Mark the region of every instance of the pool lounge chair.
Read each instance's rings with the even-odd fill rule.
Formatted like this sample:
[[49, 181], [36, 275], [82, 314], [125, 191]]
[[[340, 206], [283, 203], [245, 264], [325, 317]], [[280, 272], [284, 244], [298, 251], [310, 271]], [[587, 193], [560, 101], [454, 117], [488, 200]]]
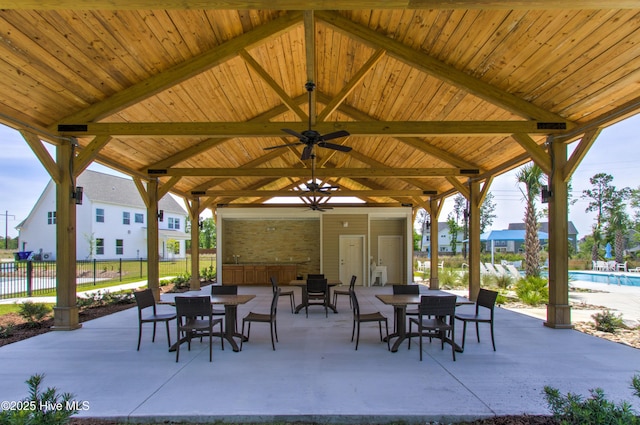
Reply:
[[509, 274], [505, 268], [500, 264], [495, 264], [494, 267], [495, 268], [498, 275], [500, 276], [504, 276], [509, 275]]
[[520, 275], [520, 273], [515, 266], [509, 264], [505, 266], [507, 270], [514, 279], [519, 279], [523, 276]]
[[498, 272], [492, 263], [485, 263], [485, 266], [488, 271], [488, 273], [496, 276], [500, 274]]

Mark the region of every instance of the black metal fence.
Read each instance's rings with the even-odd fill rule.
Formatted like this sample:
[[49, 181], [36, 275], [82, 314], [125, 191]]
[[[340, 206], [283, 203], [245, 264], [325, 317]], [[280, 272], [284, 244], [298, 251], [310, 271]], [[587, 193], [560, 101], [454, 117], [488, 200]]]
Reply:
[[[0, 262], [0, 299], [37, 296], [45, 294], [50, 295], [56, 290], [56, 263], [52, 261], [41, 261], [23, 260], [25, 261]], [[135, 259], [97, 260], [78, 260], [76, 264], [76, 282], [78, 291], [88, 290], [95, 285], [112, 282], [116, 284], [125, 280], [130, 281], [134, 279], [146, 280], [148, 274], [146, 259]], [[165, 277], [189, 274], [191, 270], [191, 260], [188, 256], [184, 258], [171, 260], [160, 260], [159, 265], [159, 277]], [[200, 269], [215, 270], [215, 255], [200, 256]]]

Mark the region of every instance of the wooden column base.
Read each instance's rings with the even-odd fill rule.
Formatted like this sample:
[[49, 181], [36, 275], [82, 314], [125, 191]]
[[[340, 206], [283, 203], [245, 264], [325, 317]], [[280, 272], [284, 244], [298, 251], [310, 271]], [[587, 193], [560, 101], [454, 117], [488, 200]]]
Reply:
[[54, 307], [54, 326], [50, 329], [54, 330], [65, 331], [75, 330], [82, 327], [82, 325], [79, 321], [79, 315], [77, 307]]
[[557, 329], [573, 329], [574, 327], [571, 322], [571, 306], [566, 304], [562, 305], [557, 305], [547, 304], [547, 320], [544, 324], [544, 326]]
[[439, 289], [439, 278], [430, 278], [429, 284], [429, 288], [435, 290]]

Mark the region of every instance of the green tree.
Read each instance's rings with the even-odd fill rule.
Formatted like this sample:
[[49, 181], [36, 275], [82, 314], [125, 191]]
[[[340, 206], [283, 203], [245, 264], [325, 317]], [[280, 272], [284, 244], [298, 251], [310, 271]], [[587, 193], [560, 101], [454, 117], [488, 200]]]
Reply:
[[626, 187], [620, 190], [616, 190], [613, 185], [612, 198], [606, 207], [607, 231], [607, 240], [613, 240], [615, 262], [624, 263], [625, 236], [631, 226], [631, 221], [626, 211], [626, 202], [629, 198], [632, 190]]
[[590, 178], [590, 183], [593, 187], [591, 189], [583, 190], [582, 198], [590, 201], [584, 212], [596, 212], [595, 224], [592, 231], [594, 242], [592, 249], [592, 261], [597, 261], [599, 258], [600, 243], [602, 242], [603, 226], [606, 221], [606, 213], [607, 209], [611, 209], [615, 193], [615, 187], [611, 184], [614, 178], [610, 175], [605, 173], [598, 173]]
[[495, 211], [496, 209], [496, 205], [494, 201], [494, 197], [492, 193], [488, 192], [480, 208], [480, 233], [484, 233], [493, 223], [493, 221], [496, 217]]
[[[468, 237], [468, 220], [469, 218], [467, 200], [463, 195], [459, 194], [454, 197], [454, 203], [453, 212], [456, 225], [455, 231], [456, 239], [455, 243], [457, 248], [457, 236], [460, 231], [462, 231], [462, 253], [464, 258], [466, 258], [467, 252], [467, 243], [465, 241]], [[451, 227], [449, 224], [449, 229], [451, 233]], [[455, 256], [457, 249], [453, 253]]]
[[539, 277], [541, 271], [539, 258], [540, 246], [538, 235], [538, 221], [535, 200], [541, 191], [542, 185], [542, 171], [536, 164], [530, 164], [521, 168], [516, 175], [516, 179], [519, 184], [524, 184], [524, 189], [519, 186], [526, 202], [525, 215], [525, 259], [526, 265], [525, 272], [527, 277]]
[[460, 227], [456, 220], [453, 211], [448, 216], [447, 223], [449, 231], [451, 249], [454, 256], [457, 254], [457, 242], [458, 244], [457, 238]]
[[420, 208], [416, 215], [415, 221], [417, 225], [418, 225], [420, 229], [419, 233], [420, 237], [419, 244], [419, 249], [423, 251], [423, 243], [425, 234], [429, 232], [428, 225], [430, 222], [430, 216], [428, 212], [424, 209]]
[[217, 230], [214, 218], [209, 217], [201, 221], [201, 228], [199, 234], [199, 248], [210, 249], [217, 247]]

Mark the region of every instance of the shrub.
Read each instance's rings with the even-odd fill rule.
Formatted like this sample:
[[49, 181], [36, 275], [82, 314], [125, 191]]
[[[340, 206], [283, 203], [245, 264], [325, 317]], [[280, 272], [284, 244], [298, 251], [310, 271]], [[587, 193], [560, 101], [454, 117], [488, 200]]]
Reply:
[[201, 272], [201, 278], [207, 281], [212, 281], [216, 277], [216, 273], [214, 272], [214, 268], [211, 264], [211, 266], [203, 268]]
[[14, 333], [15, 329], [15, 325], [13, 323], [9, 323], [5, 326], [0, 325], [0, 338], [3, 338], [2, 339], [11, 337]]
[[609, 310], [605, 310], [600, 313], [593, 314], [591, 317], [595, 320], [595, 328], [600, 331], [611, 333], [615, 333], [616, 329], [624, 327], [624, 323], [621, 314], [617, 315], [613, 313]]
[[458, 286], [467, 287], [469, 286], [469, 274], [468, 270], [458, 274], [457, 279], [457, 284]]
[[445, 269], [438, 274], [439, 281], [441, 288], [446, 289], [450, 289], [456, 287], [458, 282], [458, 275], [449, 269]]
[[43, 303], [35, 303], [31, 301], [27, 301], [19, 305], [19, 315], [25, 319], [30, 327], [35, 327], [39, 326], [41, 321], [51, 312], [51, 308]]
[[84, 309], [108, 305], [135, 303], [134, 294], [130, 291], [123, 292], [97, 291], [97, 292], [88, 294], [86, 297], [76, 297], [76, 304], [81, 310]]
[[63, 425], [68, 423], [72, 415], [78, 413], [78, 408], [84, 404], [73, 399], [74, 395], [70, 393], [58, 394], [57, 389], [50, 387], [43, 391], [41, 389], [41, 385], [44, 378], [44, 374], [34, 374], [26, 382], [29, 388], [29, 396], [16, 404], [22, 409], [7, 409], [0, 412], [0, 425]]
[[491, 274], [481, 274], [481, 286], [486, 288], [495, 286], [496, 284], [495, 276]]
[[512, 276], [504, 274], [502, 275], [496, 275], [495, 277], [495, 281], [498, 287], [503, 289], [507, 289], [508, 288], [513, 284], [513, 280]]
[[529, 276], [530, 277], [525, 277], [518, 280], [515, 285], [515, 291], [517, 296], [523, 303], [534, 306], [548, 302], [549, 297], [548, 282], [545, 278]]
[[[636, 416], [628, 402], [623, 402], [617, 405], [606, 399], [603, 390], [598, 388], [590, 390], [591, 397], [584, 399], [579, 395], [570, 393], [563, 397], [557, 389], [546, 386], [544, 388], [545, 397], [555, 419], [562, 425], [610, 425], [618, 424], [635, 425], [640, 424], [640, 417]], [[635, 375], [632, 380], [632, 386], [635, 390], [634, 394], [640, 397], [640, 376]]]

